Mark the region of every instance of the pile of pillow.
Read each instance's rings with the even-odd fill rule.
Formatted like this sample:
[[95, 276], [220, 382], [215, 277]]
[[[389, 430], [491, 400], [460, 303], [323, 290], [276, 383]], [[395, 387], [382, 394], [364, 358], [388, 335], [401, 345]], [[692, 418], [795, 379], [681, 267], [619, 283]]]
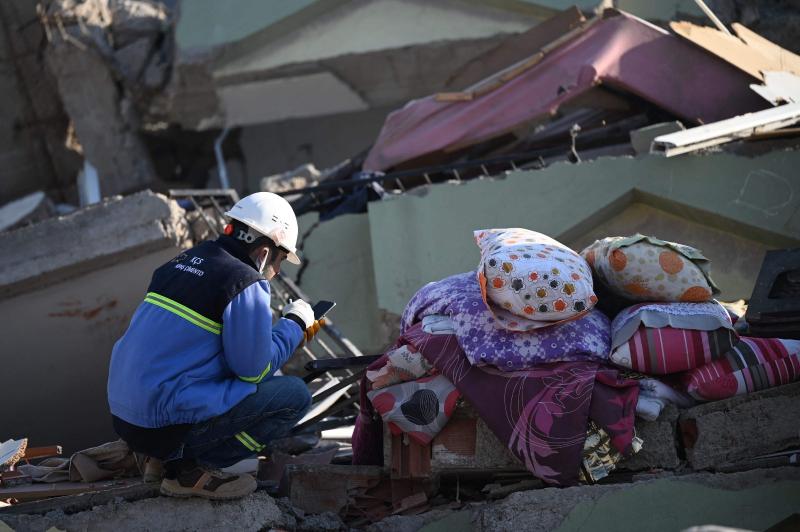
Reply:
[[580, 252], [592, 269], [595, 283], [604, 294], [608, 293], [629, 305], [617, 314], [612, 323], [612, 349], [610, 360], [616, 365], [650, 375], [661, 376], [671, 375], [677, 388], [698, 400], [716, 400], [800, 380], [800, 341], [738, 337], [728, 313], [713, 297], [718, 291], [709, 274], [709, 261], [696, 248], [637, 234], [629, 237], [611, 237], [597, 241]]

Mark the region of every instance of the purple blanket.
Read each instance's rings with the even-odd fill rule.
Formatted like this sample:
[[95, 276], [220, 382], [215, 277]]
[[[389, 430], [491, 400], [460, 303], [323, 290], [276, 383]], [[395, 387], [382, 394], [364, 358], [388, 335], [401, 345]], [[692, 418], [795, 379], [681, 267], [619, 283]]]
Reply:
[[474, 271], [452, 276], [440, 281], [428, 284], [418, 291], [406, 307], [401, 322], [401, 333], [426, 316], [435, 314], [447, 315], [453, 320], [458, 341], [468, 360], [475, 365], [493, 365], [504, 371], [527, 369], [537, 364], [566, 361], [604, 361], [608, 359], [611, 342], [611, 332], [609, 320], [597, 309], [576, 320], [551, 327], [530, 332], [509, 331], [500, 327], [482, 299], [479, 285]]
[[[478, 367], [470, 364], [453, 335], [433, 335], [425, 333], [420, 322], [407, 330], [397, 344], [411, 344], [442, 374], [449, 378], [472, 405], [501, 442], [507, 446], [535, 476], [553, 485], [567, 486], [577, 484], [579, 467], [589, 419], [593, 420], [608, 432], [616, 449], [626, 455], [630, 454], [636, 403], [639, 389], [635, 381], [621, 379], [617, 371], [588, 361], [544, 364], [526, 371], [502, 372], [490, 367]], [[364, 379], [362, 383], [361, 413], [353, 437], [354, 464], [381, 464], [381, 423], [364, 394], [368, 382]], [[372, 366], [381, 365], [380, 360]]]

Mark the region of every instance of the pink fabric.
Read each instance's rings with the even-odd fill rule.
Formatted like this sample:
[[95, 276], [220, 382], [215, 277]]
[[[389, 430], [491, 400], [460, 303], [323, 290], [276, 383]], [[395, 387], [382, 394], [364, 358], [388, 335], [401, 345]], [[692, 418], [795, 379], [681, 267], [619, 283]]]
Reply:
[[659, 375], [683, 372], [707, 364], [724, 356], [738, 342], [738, 335], [732, 329], [722, 328], [712, 331], [703, 331], [668, 327], [658, 328], [651, 328], [640, 326], [631, 338], [611, 353], [610, 360], [617, 365], [650, 375]]
[[689, 42], [630, 15], [622, 13], [597, 22], [573, 40], [555, 50], [537, 65], [495, 90], [468, 102], [438, 102], [431, 96], [410, 102], [403, 108], [390, 114], [364, 164], [364, 170], [383, 171], [422, 155], [460, 145], [469, 145], [505, 133], [518, 125], [555, 110], [562, 104], [585, 92], [600, 82], [631, 92], [688, 121], [709, 123], [769, 106], [748, 87], [754, 80], [747, 74]]
[[696, 399], [708, 401], [728, 398], [794, 382], [800, 380], [800, 340], [785, 340], [779, 339], [742, 337], [735, 347], [729, 351], [722, 358], [682, 374], [680, 379], [682, 388]]

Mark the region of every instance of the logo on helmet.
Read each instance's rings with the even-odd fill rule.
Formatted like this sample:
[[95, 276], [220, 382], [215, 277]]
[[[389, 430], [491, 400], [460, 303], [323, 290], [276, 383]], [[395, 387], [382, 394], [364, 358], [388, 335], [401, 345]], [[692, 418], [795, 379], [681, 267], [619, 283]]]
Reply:
[[245, 242], [248, 244], [251, 244], [258, 238], [249, 232], [240, 228], [236, 238]]

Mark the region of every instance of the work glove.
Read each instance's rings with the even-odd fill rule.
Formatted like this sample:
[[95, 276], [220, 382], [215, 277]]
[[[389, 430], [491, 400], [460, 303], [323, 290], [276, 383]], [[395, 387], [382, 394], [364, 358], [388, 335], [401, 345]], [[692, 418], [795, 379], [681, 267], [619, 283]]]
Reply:
[[319, 320], [314, 322], [311, 327], [307, 328], [304, 333], [306, 343], [310, 342], [313, 338], [321, 329], [325, 324], [325, 317]]
[[298, 299], [299, 300], [291, 301], [283, 307], [283, 317], [291, 319], [301, 325], [304, 331], [313, 326], [315, 321], [314, 317], [314, 313], [311, 306], [306, 301]]
[[325, 323], [324, 318], [318, 321], [314, 319], [314, 314], [310, 305], [306, 302], [302, 300], [298, 300], [288, 303], [283, 310], [283, 316], [294, 321], [304, 329], [304, 339], [307, 344], [319, 331]]

